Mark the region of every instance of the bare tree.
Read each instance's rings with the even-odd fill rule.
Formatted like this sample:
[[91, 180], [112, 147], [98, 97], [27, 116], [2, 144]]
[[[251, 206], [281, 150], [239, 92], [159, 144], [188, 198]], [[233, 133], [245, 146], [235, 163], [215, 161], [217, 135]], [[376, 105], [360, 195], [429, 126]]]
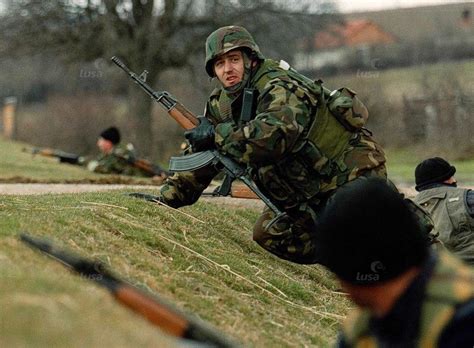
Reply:
[[[266, 31], [266, 41], [275, 43], [270, 47], [291, 47], [297, 37], [324, 24], [325, 15], [304, 15], [308, 7], [317, 8], [314, 3], [321, 3], [321, 8], [328, 9], [327, 1], [292, 2], [264, 0], [164, 0], [160, 1], [144, 0], [58, 0], [54, 1], [30, 0], [7, 1], [7, 13], [2, 20], [1, 28], [4, 38], [0, 44], [0, 53], [24, 53], [51, 50], [70, 60], [92, 60], [99, 57], [108, 58], [114, 55], [120, 56], [130, 68], [137, 71], [146, 67], [149, 72], [147, 79], [150, 85], [154, 85], [165, 70], [188, 66], [197, 52], [202, 50], [204, 41], [208, 34], [220, 26], [230, 24], [239, 24], [247, 26], [252, 33]], [[145, 154], [150, 153], [152, 138], [151, 100], [140, 90], [131, 83], [128, 91], [130, 118], [134, 120], [132, 132], [136, 143]]]

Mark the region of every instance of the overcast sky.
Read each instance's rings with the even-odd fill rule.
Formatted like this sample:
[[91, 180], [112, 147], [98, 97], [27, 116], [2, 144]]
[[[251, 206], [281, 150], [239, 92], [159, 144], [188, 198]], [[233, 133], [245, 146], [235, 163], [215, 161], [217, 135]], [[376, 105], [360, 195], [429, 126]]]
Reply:
[[[474, 3], [474, 0], [331, 0], [338, 5], [341, 12], [357, 12], [371, 10], [376, 10], [397, 8], [404, 7], [411, 7], [429, 5], [444, 4], [464, 2]], [[4, 1], [0, 0], [0, 12], [4, 11]]]
[[405, 7], [415, 7], [429, 5], [444, 4], [466, 2], [474, 3], [474, 0], [470, 1], [454, 0], [332, 0], [339, 6], [340, 12], [357, 12], [371, 10], [376, 10], [396, 8]]

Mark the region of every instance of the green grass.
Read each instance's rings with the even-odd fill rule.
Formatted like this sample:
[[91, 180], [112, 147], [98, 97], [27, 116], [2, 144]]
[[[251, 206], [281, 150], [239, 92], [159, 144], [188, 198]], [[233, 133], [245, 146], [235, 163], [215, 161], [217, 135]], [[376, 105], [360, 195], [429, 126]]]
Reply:
[[166, 207], [130, 198], [119, 192], [97, 194], [22, 196], [0, 196], [0, 278], [7, 281], [0, 282], [0, 305], [2, 309], [0, 346], [131, 346], [142, 345], [157, 346], [158, 339], [163, 339], [158, 331], [144, 320], [114, 303], [106, 292], [93, 284], [69, 273], [62, 265], [31, 250], [18, 241], [17, 232], [24, 231], [48, 238], [75, 252], [102, 260], [118, 274], [141, 287], [160, 294], [188, 312], [195, 314], [246, 345], [264, 347], [329, 346], [335, 337], [340, 319], [346, 314], [350, 304], [343, 296], [335, 292], [337, 283], [320, 266], [302, 266], [283, 261], [260, 249], [251, 239], [252, 224], [259, 213], [255, 211], [235, 208], [221, 209], [213, 203], [203, 202], [177, 212]]
[[[116, 303], [108, 293], [93, 283], [72, 274], [63, 266], [23, 245], [18, 239], [18, 233], [24, 231], [47, 238], [74, 252], [102, 260], [121, 277], [140, 287], [160, 295], [185, 310], [209, 322], [218, 329], [248, 346], [269, 347], [330, 346], [335, 339], [339, 324], [351, 306], [344, 296], [336, 292], [338, 285], [331, 275], [319, 266], [306, 266], [289, 263], [272, 256], [251, 240], [252, 226], [260, 212], [246, 208], [226, 207], [207, 201], [176, 211], [166, 207], [127, 197], [120, 190], [103, 193], [20, 196], [0, 196], [0, 309], [0, 347], [23, 346], [47, 347], [54, 346], [107, 346], [120, 347], [143, 346], [170, 346], [169, 338], [140, 317]], [[25, 144], [0, 140], [0, 179], [5, 182], [22, 181], [56, 182], [94, 180], [100, 176], [69, 165], [62, 165], [51, 159], [31, 156], [21, 151]]]
[[[119, 275], [140, 287], [159, 294], [186, 311], [206, 320], [226, 334], [249, 346], [262, 347], [328, 347], [334, 342], [340, 322], [351, 306], [346, 298], [337, 291], [337, 282], [322, 267], [297, 265], [275, 258], [251, 241], [252, 225], [260, 212], [250, 209], [225, 207], [206, 201], [175, 211], [163, 206], [128, 198], [119, 191], [102, 193], [26, 196], [0, 196], [0, 343], [0, 347], [23, 346], [47, 347], [54, 346], [112, 346], [116, 347], [147, 346], [171, 346], [173, 342], [145, 320], [114, 302], [108, 293], [94, 284], [69, 273], [62, 265], [30, 249], [18, 241], [17, 234], [22, 231], [49, 238], [59, 245], [82, 255], [100, 259]], [[72, 166], [59, 164], [49, 158], [35, 157], [22, 152], [23, 144], [0, 140], [0, 181], [26, 180], [48, 182], [95, 180], [100, 176]], [[389, 175], [397, 182], [413, 182], [413, 169], [421, 158], [415, 150], [387, 150]], [[458, 169], [458, 180], [473, 179], [474, 161], [454, 162]]]

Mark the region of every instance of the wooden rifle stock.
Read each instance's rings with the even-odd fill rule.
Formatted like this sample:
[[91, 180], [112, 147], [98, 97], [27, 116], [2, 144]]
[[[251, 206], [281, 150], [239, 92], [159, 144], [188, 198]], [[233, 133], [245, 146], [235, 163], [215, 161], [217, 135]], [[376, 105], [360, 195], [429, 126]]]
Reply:
[[156, 295], [150, 295], [126, 282], [118, 278], [108, 271], [102, 263], [84, 258], [58, 248], [48, 241], [21, 232], [20, 240], [29, 246], [40, 251], [57, 260], [74, 271], [78, 273], [83, 277], [94, 281], [109, 290], [117, 301], [148, 319], [153, 324], [161, 329], [168, 334], [179, 338], [186, 339], [205, 344], [210, 347], [237, 347], [238, 345], [213, 328], [201, 321], [183, 313]]
[[123, 285], [115, 291], [114, 296], [118, 301], [134, 311], [142, 315], [155, 325], [159, 327], [164, 331], [173, 336], [180, 337], [185, 337], [188, 324], [184, 318], [178, 316], [173, 312], [159, 304], [134, 288], [129, 286]]
[[175, 106], [168, 110], [168, 114], [184, 129], [189, 130], [195, 128], [199, 123], [199, 122], [196, 116], [182, 105], [180, 102], [176, 102]]
[[245, 185], [237, 184], [233, 184], [231, 190], [231, 197], [235, 198], [254, 199], [259, 199], [259, 197], [251, 190], [246, 186]]

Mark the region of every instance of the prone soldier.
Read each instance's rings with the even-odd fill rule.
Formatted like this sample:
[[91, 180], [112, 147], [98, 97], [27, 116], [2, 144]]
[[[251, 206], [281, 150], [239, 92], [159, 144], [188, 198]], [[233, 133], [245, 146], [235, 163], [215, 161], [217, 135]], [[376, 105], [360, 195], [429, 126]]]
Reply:
[[87, 163], [87, 169], [96, 173], [109, 174], [113, 173], [116, 174], [147, 177], [155, 176], [162, 176], [163, 179], [166, 175], [166, 172], [147, 161], [138, 159], [131, 144], [124, 146], [120, 144], [121, 138], [120, 131], [115, 127], [110, 127], [102, 131], [97, 141], [97, 146], [101, 152], [100, 157]]

